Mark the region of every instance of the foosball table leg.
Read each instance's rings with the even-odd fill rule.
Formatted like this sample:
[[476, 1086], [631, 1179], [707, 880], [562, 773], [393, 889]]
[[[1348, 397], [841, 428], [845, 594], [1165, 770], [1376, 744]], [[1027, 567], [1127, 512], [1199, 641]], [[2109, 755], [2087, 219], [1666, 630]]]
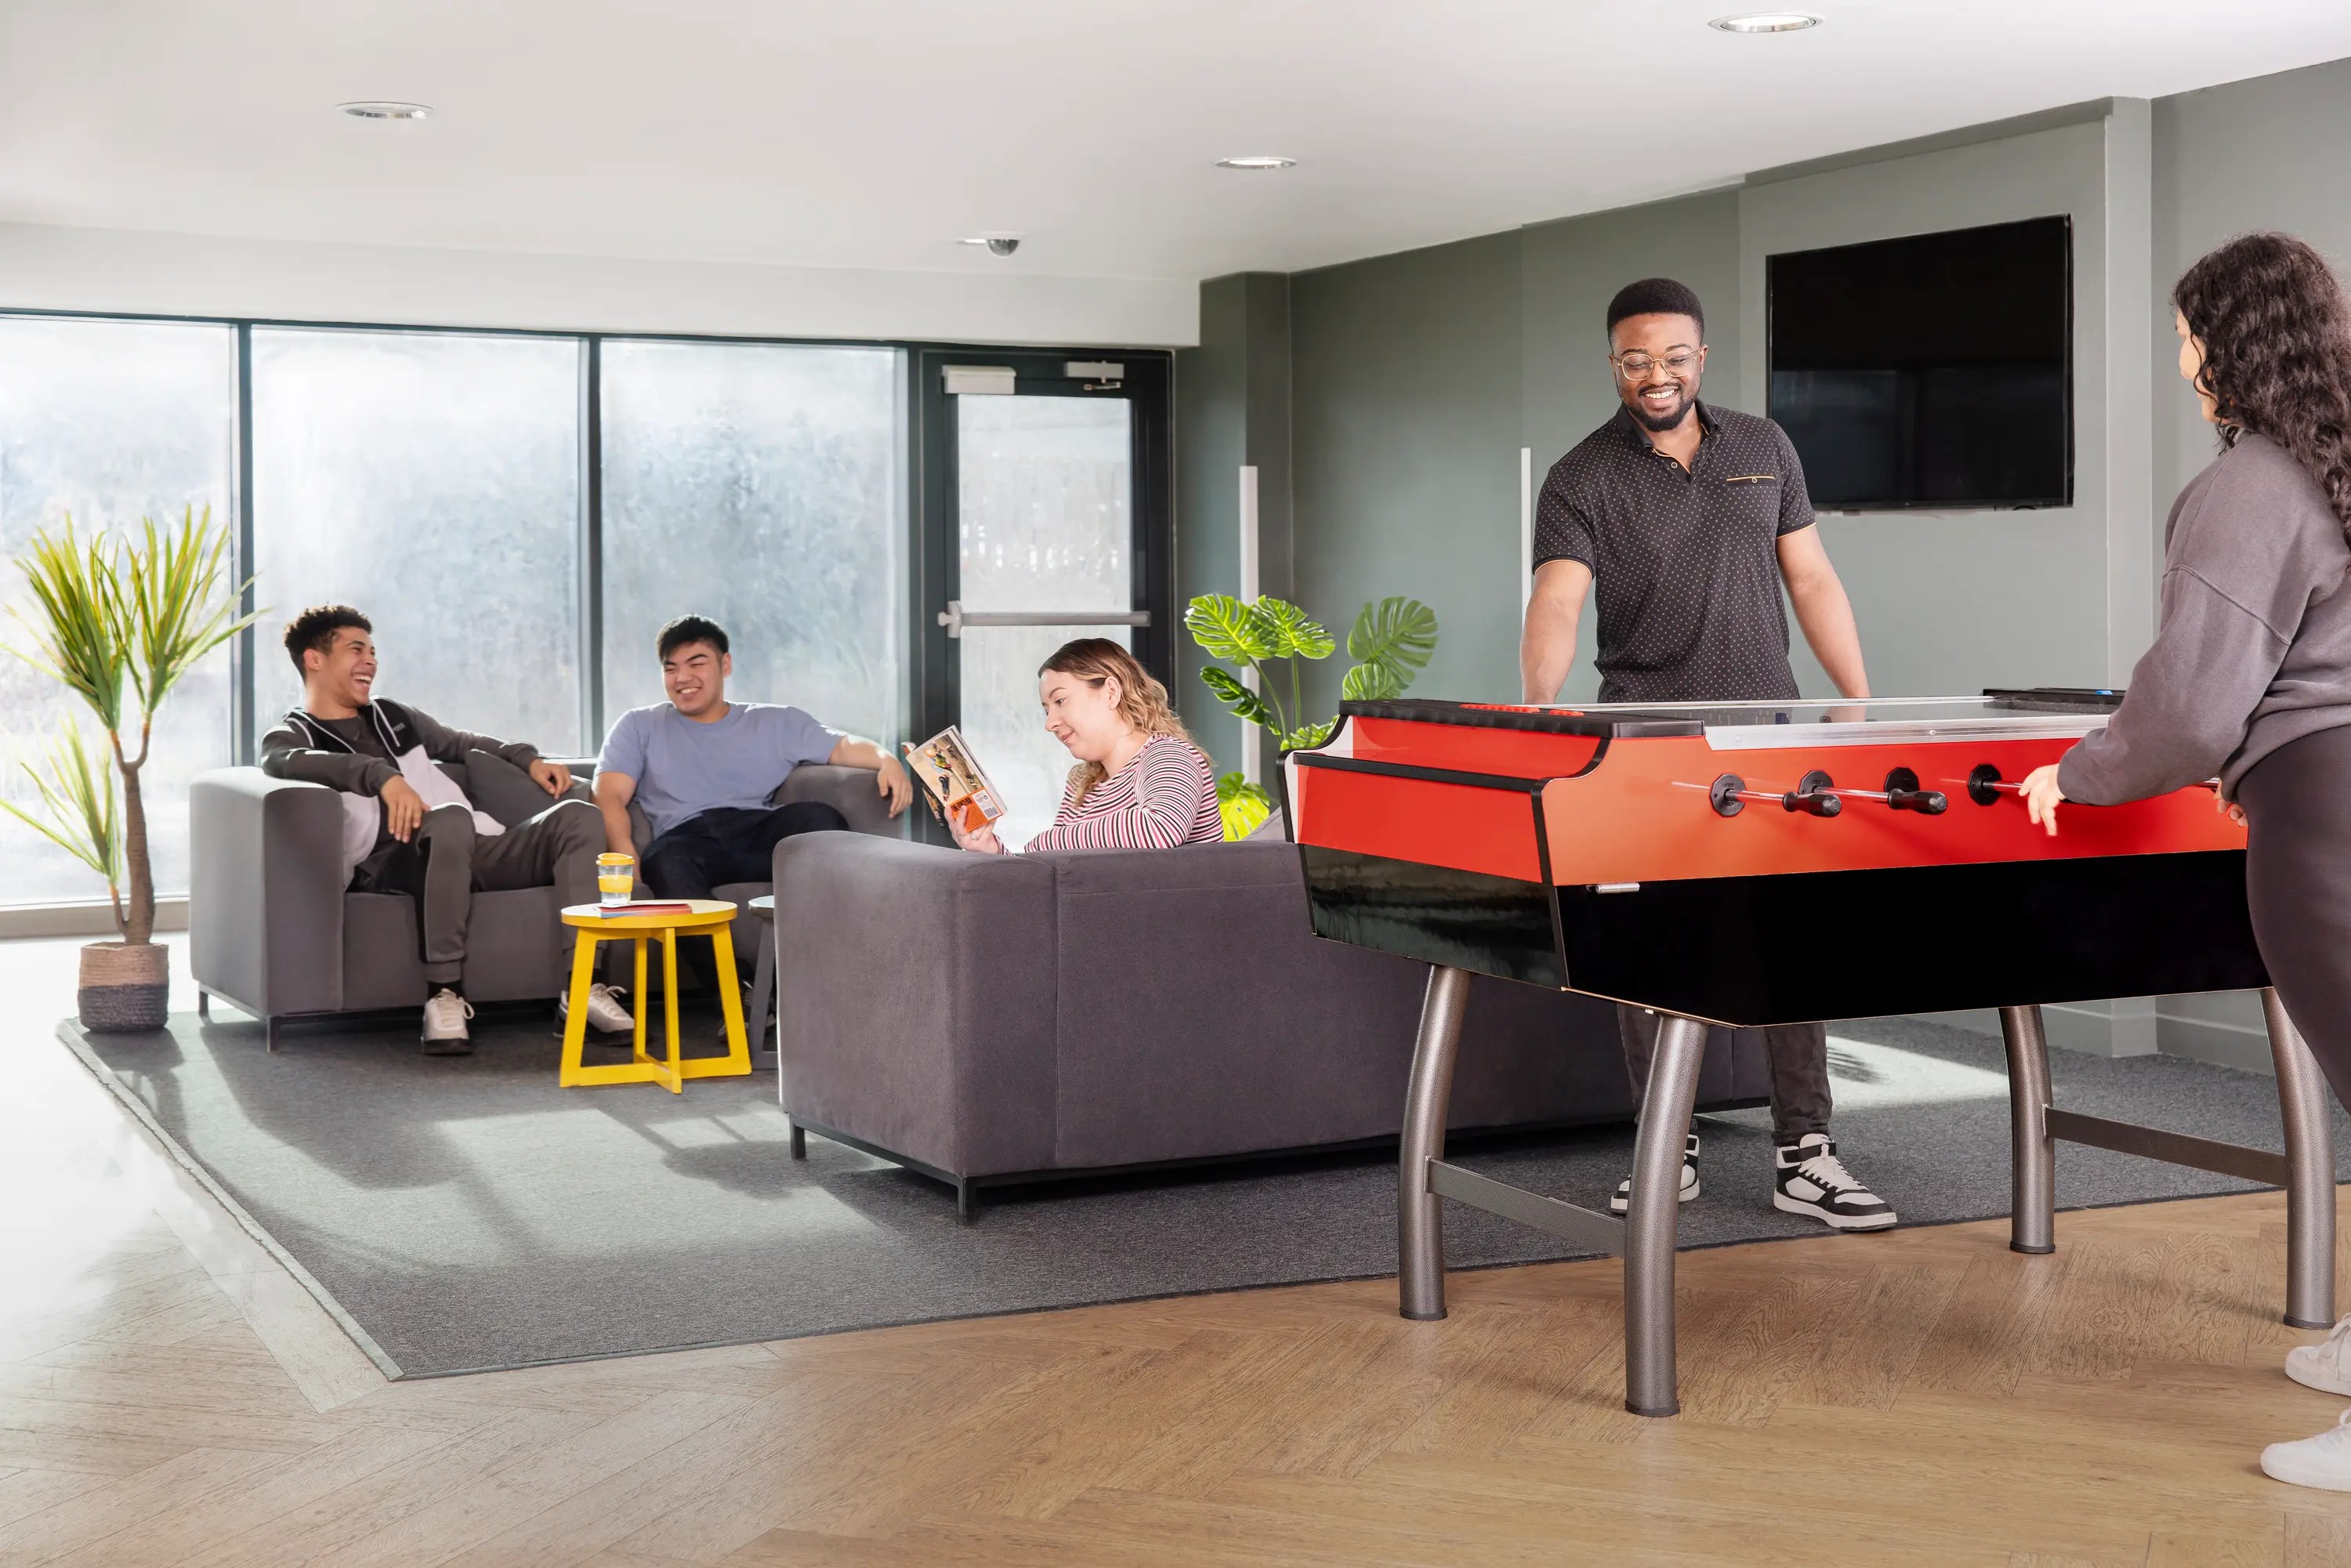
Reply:
[[2000, 1013], [2007, 1056], [2011, 1110], [2012, 1170], [2011, 1249], [2021, 1253], [2043, 1254], [2054, 1252], [2054, 1140], [2048, 1129], [2045, 1112], [2051, 1102], [2051, 1077], [2041, 1009], [2031, 1006], [2001, 1008]]
[[2287, 1170], [2288, 1238], [2286, 1323], [2302, 1328], [2326, 1328], [2334, 1322], [2335, 1232], [2335, 1168], [2329, 1115], [2330, 1092], [2312, 1055], [2273, 988], [2263, 988], [2262, 997], [2278, 1082]]
[[1677, 1413], [1675, 1300], [1676, 1251], [1681, 1171], [1707, 1036], [1706, 1025], [1683, 1017], [1662, 1013], [1635, 1142], [1633, 1178], [1624, 1236], [1624, 1299], [1627, 1410], [1645, 1416], [1668, 1416]]
[[1406, 1320], [1429, 1321], [1446, 1317], [1441, 1200], [1429, 1186], [1429, 1162], [1443, 1157], [1450, 1092], [1469, 979], [1468, 971], [1432, 965], [1411, 1070], [1399, 1160], [1398, 1220], [1400, 1312]]

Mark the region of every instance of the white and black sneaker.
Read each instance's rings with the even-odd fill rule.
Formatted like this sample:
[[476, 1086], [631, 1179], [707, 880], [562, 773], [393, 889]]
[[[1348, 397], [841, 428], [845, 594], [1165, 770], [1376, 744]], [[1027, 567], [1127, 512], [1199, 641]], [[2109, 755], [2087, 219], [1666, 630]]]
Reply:
[[[591, 984], [586, 1009], [588, 1022], [591, 1029], [602, 1033], [633, 1032], [634, 1016], [618, 998], [627, 994], [625, 988], [614, 987], [599, 982]], [[557, 996], [558, 1019], [568, 1020], [569, 993]]]
[[439, 987], [423, 1006], [422, 1037], [424, 1055], [464, 1055], [473, 1051], [466, 1021], [474, 1016], [474, 1008], [452, 987]]
[[[1687, 1203], [1700, 1196], [1701, 1185], [1696, 1162], [1700, 1150], [1700, 1139], [1697, 1134], [1686, 1134], [1685, 1155], [1680, 1175], [1678, 1202]], [[1610, 1201], [1611, 1211], [1619, 1214], [1628, 1213], [1633, 1179], [1627, 1177], [1617, 1187]]]
[[1897, 1214], [1851, 1175], [1836, 1155], [1836, 1145], [1823, 1133], [1804, 1134], [1794, 1145], [1777, 1147], [1775, 1157], [1776, 1189], [1772, 1205], [1779, 1210], [1813, 1217], [1833, 1228], [1846, 1230], [1873, 1230], [1896, 1225]]

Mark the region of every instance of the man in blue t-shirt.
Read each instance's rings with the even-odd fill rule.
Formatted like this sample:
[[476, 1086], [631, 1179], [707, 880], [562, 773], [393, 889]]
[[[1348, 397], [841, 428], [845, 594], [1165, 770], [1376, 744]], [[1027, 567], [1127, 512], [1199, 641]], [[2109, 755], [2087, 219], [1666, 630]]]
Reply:
[[641, 859], [640, 878], [660, 896], [708, 898], [718, 883], [769, 881], [775, 844], [803, 831], [848, 828], [840, 810], [817, 800], [774, 806], [768, 801], [794, 768], [810, 762], [872, 769], [894, 818], [908, 805], [913, 786], [902, 764], [873, 742], [829, 728], [801, 709], [780, 705], [728, 703], [723, 693], [732, 666], [727, 634], [709, 619], [687, 614], [662, 627], [657, 644], [668, 702], [628, 710], [611, 727], [598, 763], [594, 790], [611, 852], [635, 853], [628, 809], [632, 800], [644, 810], [654, 835]]

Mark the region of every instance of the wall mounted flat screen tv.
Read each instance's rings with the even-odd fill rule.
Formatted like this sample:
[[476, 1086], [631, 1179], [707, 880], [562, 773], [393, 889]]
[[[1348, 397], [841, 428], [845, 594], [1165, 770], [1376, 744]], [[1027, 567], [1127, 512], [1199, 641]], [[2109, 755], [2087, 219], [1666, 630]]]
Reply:
[[1813, 502], [1822, 509], [2047, 507], [2071, 505], [2073, 496], [2071, 225], [2064, 216], [1769, 256], [1766, 263], [1769, 317], [1769, 414], [1787, 431], [1802, 461]]

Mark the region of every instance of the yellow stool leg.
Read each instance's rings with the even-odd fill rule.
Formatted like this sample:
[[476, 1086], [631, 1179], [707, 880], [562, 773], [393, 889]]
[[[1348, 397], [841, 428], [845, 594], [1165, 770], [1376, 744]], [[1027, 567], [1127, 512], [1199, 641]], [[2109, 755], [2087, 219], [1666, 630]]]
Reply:
[[635, 990], [634, 994], [632, 1060], [638, 1062], [650, 1062], [646, 1049], [648, 991], [648, 959], [646, 937], [641, 934], [634, 938], [634, 963]]
[[667, 1034], [667, 1084], [673, 1093], [682, 1093], [683, 1079], [680, 1071], [680, 1037], [676, 964], [676, 933], [673, 927], [661, 933], [664, 956], [665, 1020]]
[[588, 1019], [588, 1000], [599, 936], [593, 930], [580, 929], [577, 935], [559, 1079], [559, 1086], [578, 1086], [586, 1082], [582, 1074], [582, 1054]]
[[751, 1070], [730, 925], [720, 925], [711, 932], [728, 1051], [724, 1060], [696, 1062], [702, 1076], [747, 1075]]

